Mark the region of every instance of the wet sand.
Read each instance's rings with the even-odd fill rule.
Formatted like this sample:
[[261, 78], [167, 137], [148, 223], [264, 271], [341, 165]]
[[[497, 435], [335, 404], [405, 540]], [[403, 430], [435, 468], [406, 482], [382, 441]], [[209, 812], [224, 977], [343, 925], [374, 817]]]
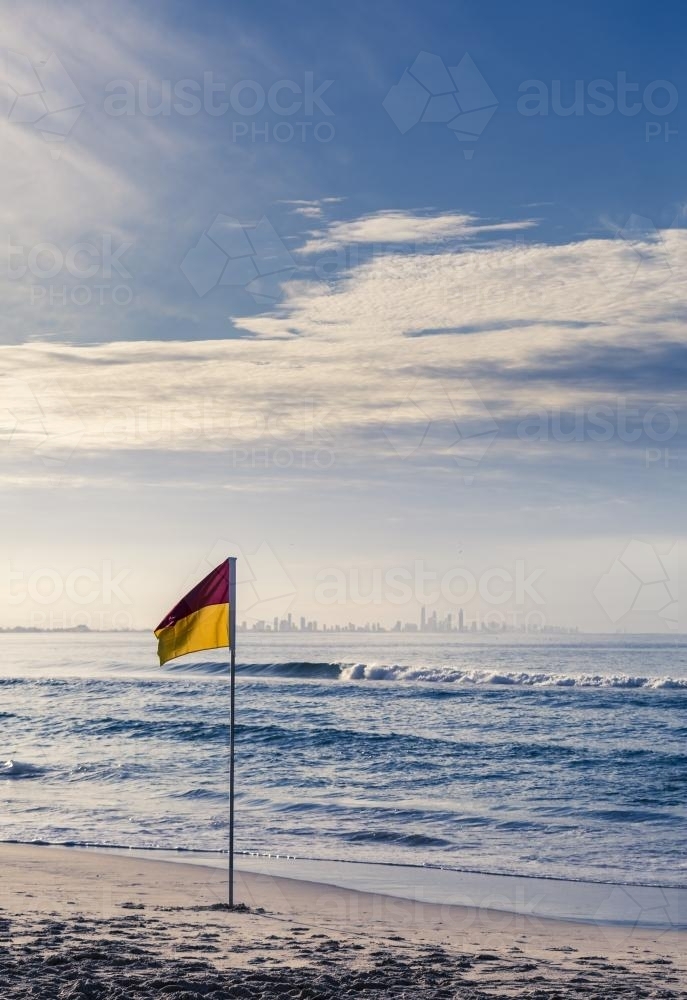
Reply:
[[358, 997], [566, 1000], [571, 997], [598, 1000], [687, 997], [687, 933], [570, 923], [469, 908], [416, 902], [272, 876], [236, 873], [236, 900], [245, 905], [233, 912], [226, 907], [226, 873], [211, 868], [72, 850], [0, 844], [0, 997], [45, 1000], [166, 1000], [288, 998], [311, 1000]]

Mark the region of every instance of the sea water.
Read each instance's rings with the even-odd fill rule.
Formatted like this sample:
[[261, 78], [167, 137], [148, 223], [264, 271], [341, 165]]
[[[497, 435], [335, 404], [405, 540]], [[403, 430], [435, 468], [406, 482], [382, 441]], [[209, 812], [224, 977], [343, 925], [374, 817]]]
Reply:
[[[687, 647], [686, 637], [342, 634], [247, 635], [239, 635], [236, 695], [236, 846], [239, 851], [292, 855], [299, 858], [439, 866], [485, 872], [675, 886], [687, 883], [684, 846], [687, 793]], [[146, 634], [4, 634], [0, 638], [0, 840], [221, 851], [227, 843], [229, 699], [226, 651], [203, 654], [157, 669], [154, 637]]]

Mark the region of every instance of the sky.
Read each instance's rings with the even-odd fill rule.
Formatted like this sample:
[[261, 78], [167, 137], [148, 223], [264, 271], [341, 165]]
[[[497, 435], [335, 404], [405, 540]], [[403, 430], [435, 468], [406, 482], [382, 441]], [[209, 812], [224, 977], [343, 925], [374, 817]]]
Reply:
[[288, 614], [333, 624], [419, 620], [420, 610], [495, 625], [680, 633], [687, 625], [679, 577], [685, 558], [686, 229], [683, 10], [679, 5], [507, 3], [244, 3], [28, 3], [9, 7], [0, 52], [3, 211], [0, 247], [0, 441], [4, 538], [0, 584], [0, 625], [152, 627], [200, 573], [231, 553], [239, 556], [239, 619], [250, 623]]

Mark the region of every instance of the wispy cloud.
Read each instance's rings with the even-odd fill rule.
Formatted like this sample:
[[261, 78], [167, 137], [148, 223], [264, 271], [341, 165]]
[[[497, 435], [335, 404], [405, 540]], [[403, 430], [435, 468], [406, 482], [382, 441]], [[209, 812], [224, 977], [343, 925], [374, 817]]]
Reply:
[[340, 203], [345, 200], [340, 197], [326, 197], [318, 200], [290, 199], [285, 199], [280, 202], [289, 207], [292, 213], [307, 219], [318, 220], [322, 219], [328, 206]]
[[404, 244], [419, 245], [459, 238], [465, 239], [482, 234], [526, 230], [536, 224], [532, 220], [492, 223], [482, 221], [469, 214], [443, 213], [420, 214], [407, 211], [386, 210], [376, 212], [354, 220], [334, 222], [324, 230], [311, 234], [311, 238], [303, 248], [303, 252], [315, 252], [355, 244], [376, 244], [385, 245]]
[[[452, 461], [447, 446], [453, 420], [474, 438], [473, 422], [486, 410], [498, 430], [479, 474], [509, 481], [518, 412], [538, 410], [565, 414], [594, 403], [616, 406], [619, 393], [646, 406], [657, 403], [681, 412], [677, 374], [684, 366], [684, 280], [679, 269], [670, 283], [648, 258], [636, 262], [622, 240], [595, 239], [558, 246], [521, 242], [408, 254], [380, 253], [331, 282], [314, 279], [290, 282], [283, 302], [271, 312], [234, 320], [255, 339], [226, 341], [112, 343], [94, 346], [32, 344], [0, 350], [0, 371], [23, 386], [23, 408], [11, 444], [16, 457], [46, 445], [59, 453], [63, 441], [81, 457], [155, 452], [170, 455], [169, 476], [178, 465], [174, 456], [248, 454], [258, 448], [320, 448], [337, 453], [328, 477], [365, 470], [368, 476], [397, 465], [393, 434], [411, 441], [407, 467], [433, 468], [442, 477]], [[425, 437], [426, 407], [417, 403], [467, 379], [469, 392], [451, 399], [441, 434]], [[687, 232], [676, 230], [664, 236], [674, 262], [687, 253]], [[552, 450], [566, 456], [555, 440], [528, 452], [528, 461], [550, 463]], [[457, 216], [432, 218], [433, 232], [455, 232]], [[426, 232], [427, 219], [403, 217], [403, 232]], [[312, 472], [293, 469], [289, 477], [293, 486]], [[49, 410], [43, 403], [45, 392], [54, 403]], [[479, 231], [480, 221], [471, 218], [470, 229]], [[359, 224], [364, 233], [370, 223], [366, 216]], [[346, 225], [358, 232], [356, 219]]]
[[[0, 291], [0, 341], [6, 343], [35, 338], [82, 342], [197, 335], [199, 325], [230, 333], [232, 304], [202, 309], [178, 270], [185, 254], [219, 213], [256, 221], [291, 191], [291, 173], [299, 174], [307, 187], [311, 170], [306, 149], [293, 149], [290, 170], [285, 170], [275, 143], [260, 150], [260, 186], [250, 183], [256, 176], [256, 144], [233, 141], [234, 112], [219, 117], [203, 107], [190, 116], [165, 107], [162, 95], [182, 81], [201, 87], [207, 74], [228, 92], [241, 79], [262, 80], [266, 91], [279, 78], [279, 57], [257, 32], [248, 35], [227, 11], [222, 15], [227, 37], [210, 38], [189, 33], [178, 19], [161, 17], [125, 0], [115, 8], [103, 2], [59, 7], [33, 0], [6, 13], [3, 42], [35, 66], [55, 54], [84, 100], [83, 109], [54, 159], [41, 132], [31, 124], [0, 117], [4, 153], [0, 174], [4, 198], [5, 237], [0, 242], [0, 269], [11, 278]], [[85, 244], [99, 246], [104, 238], [129, 247], [120, 302], [95, 302], [103, 276], [82, 279], [88, 262], [82, 250], [76, 268], [63, 266], [55, 277], [45, 278], [52, 262], [70, 260]], [[114, 92], [131, 97], [123, 114], [113, 113], [106, 100]], [[17, 278], [17, 260], [25, 265], [32, 254], [38, 263]], [[80, 301], [74, 301], [73, 289], [85, 285]], [[265, 204], [263, 186], [271, 192], [269, 205]], [[318, 204], [302, 199], [301, 209]]]

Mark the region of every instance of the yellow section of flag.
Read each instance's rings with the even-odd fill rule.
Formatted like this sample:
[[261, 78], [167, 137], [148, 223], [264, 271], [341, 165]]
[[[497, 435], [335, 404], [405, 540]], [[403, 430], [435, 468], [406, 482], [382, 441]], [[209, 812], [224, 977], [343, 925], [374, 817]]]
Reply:
[[155, 634], [158, 639], [158, 653], [161, 665], [172, 659], [186, 654], [215, 648], [232, 647], [236, 637], [229, 635], [231, 616], [230, 601], [234, 600], [234, 573], [231, 567], [235, 563], [234, 559], [225, 561], [218, 566], [186, 594], [165, 617], [155, 629]]
[[176, 623], [155, 632], [158, 639], [158, 653], [161, 665], [174, 658], [190, 653], [216, 648], [229, 647], [229, 609], [228, 604], [208, 606], [181, 619]]

